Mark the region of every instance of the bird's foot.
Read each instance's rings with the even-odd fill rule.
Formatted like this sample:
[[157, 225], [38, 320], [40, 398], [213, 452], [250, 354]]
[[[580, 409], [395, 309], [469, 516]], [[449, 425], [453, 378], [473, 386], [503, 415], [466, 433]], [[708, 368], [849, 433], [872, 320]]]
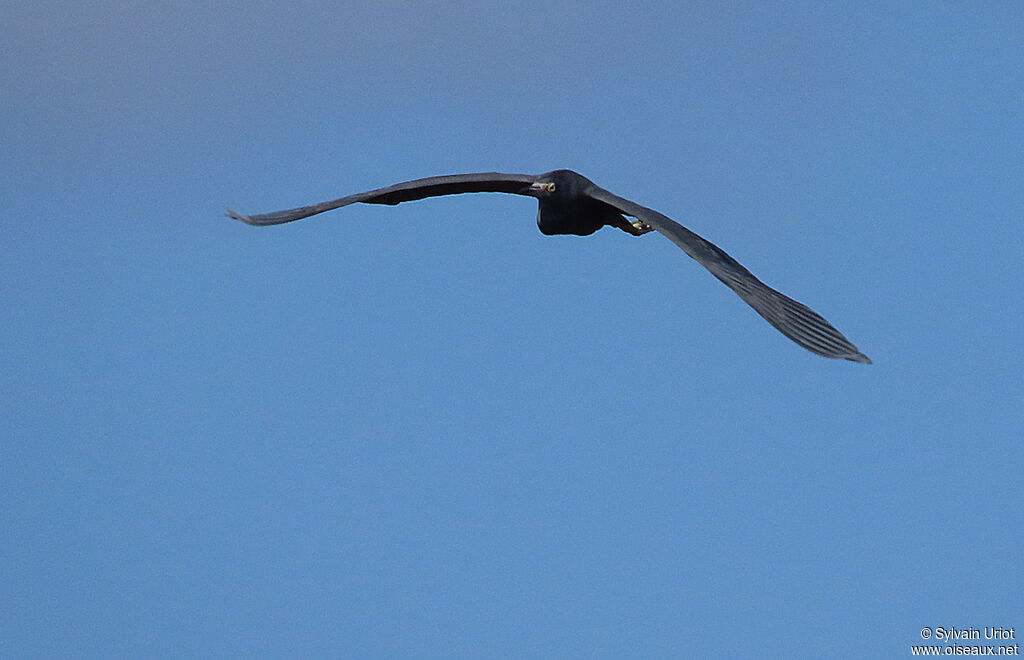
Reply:
[[631, 234], [638, 236], [645, 234], [653, 230], [653, 227], [643, 221], [636, 219], [628, 219], [629, 223], [632, 228]]

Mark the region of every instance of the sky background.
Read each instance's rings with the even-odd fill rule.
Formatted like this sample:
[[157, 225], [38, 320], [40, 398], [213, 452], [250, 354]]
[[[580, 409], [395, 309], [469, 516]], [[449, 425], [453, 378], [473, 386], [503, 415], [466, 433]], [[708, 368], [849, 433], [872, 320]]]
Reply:
[[[1019, 3], [506, 2], [84, 3], [7, 0], [0, 14], [0, 208], [5, 237], [0, 259], [0, 655], [7, 657], [789, 657], [908, 657], [923, 627], [1024, 627], [1022, 475], [1024, 214], [1024, 7]], [[472, 171], [542, 172], [563, 166], [670, 216], [721, 246], [767, 283], [818, 310], [874, 360], [874, 366], [822, 359], [791, 343], [664, 237], [604, 230], [590, 237], [545, 237], [535, 229], [535, 201], [505, 194], [444, 197], [393, 207], [358, 205], [281, 227], [253, 228], [223, 217], [226, 205], [250, 214], [290, 208], [417, 177]]]

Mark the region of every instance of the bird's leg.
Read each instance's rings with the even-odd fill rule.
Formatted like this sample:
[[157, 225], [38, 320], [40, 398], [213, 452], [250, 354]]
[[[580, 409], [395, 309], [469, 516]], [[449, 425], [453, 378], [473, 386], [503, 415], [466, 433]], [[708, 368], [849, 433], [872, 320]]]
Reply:
[[629, 217], [619, 213], [618, 212], [608, 213], [605, 217], [605, 224], [619, 228], [623, 231], [635, 236], [639, 236], [654, 230], [651, 226], [641, 220]]
[[639, 236], [654, 230], [653, 227], [642, 221], [634, 218], [627, 218], [629, 229], [625, 230], [632, 235]]

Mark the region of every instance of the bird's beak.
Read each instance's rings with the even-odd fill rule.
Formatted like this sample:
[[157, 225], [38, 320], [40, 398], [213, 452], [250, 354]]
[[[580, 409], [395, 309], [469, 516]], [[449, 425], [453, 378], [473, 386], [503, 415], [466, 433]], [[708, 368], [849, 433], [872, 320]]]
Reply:
[[551, 193], [553, 189], [553, 184], [544, 182], [534, 182], [520, 191], [521, 194], [529, 195], [537, 197]]

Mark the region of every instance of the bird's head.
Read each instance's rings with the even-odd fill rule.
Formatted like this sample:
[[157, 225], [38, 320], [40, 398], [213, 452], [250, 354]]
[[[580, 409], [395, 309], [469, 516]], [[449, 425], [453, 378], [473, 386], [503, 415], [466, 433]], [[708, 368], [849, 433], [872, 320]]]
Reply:
[[583, 193], [591, 183], [588, 179], [570, 170], [556, 170], [540, 176], [535, 182], [523, 189], [523, 193], [542, 200], [548, 198], [559, 198], [566, 199], [573, 198]]

